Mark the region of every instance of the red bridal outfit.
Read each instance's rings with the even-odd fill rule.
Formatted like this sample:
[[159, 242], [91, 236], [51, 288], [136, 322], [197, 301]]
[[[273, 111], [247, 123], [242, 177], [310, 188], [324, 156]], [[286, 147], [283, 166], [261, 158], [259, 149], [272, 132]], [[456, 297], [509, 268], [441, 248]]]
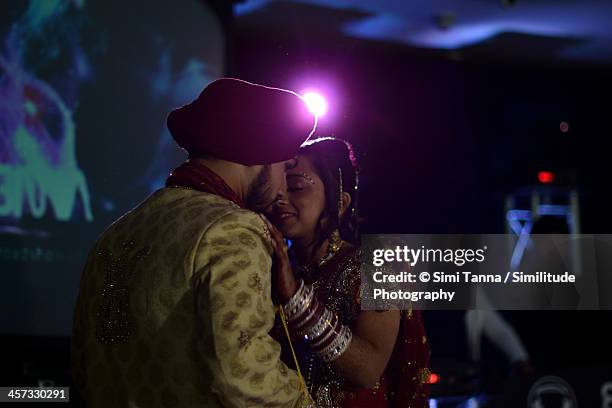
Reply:
[[[353, 385], [335, 370], [332, 363], [326, 363], [310, 349], [308, 345], [300, 338], [292, 338], [292, 344], [296, 353], [300, 368], [311, 396], [319, 407], [366, 408], [400, 407], [407, 408], [428, 408], [429, 382], [430, 372], [428, 368], [430, 349], [425, 333], [421, 311], [404, 309], [401, 313], [401, 319], [396, 343], [388, 364], [379, 381], [371, 389], [361, 388]], [[359, 251], [355, 248], [345, 246], [322, 266], [311, 266], [299, 268], [295, 278], [303, 279], [306, 284], [312, 284], [318, 299], [324, 303], [327, 308], [337, 314], [342, 323], [353, 329], [358, 315], [361, 311], [360, 302], [360, 272]], [[278, 317], [271, 335], [282, 344], [282, 359], [288, 366], [295, 368], [289, 345]]]

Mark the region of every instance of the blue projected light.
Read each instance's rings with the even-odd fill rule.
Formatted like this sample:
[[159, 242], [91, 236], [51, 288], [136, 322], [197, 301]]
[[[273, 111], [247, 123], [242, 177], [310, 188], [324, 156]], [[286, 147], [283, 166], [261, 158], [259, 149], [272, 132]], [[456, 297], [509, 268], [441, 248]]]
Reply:
[[[612, 31], [609, 23], [612, 18], [612, 2], [596, 0], [569, 0], [561, 2], [520, 2], [514, 7], [503, 7], [500, 1], [467, 0], [459, 2], [455, 0], [417, 0], [413, 1], [397, 0], [380, 1], [376, 0], [294, 0], [289, 2], [363, 13], [367, 15], [344, 24], [337, 29], [352, 37], [409, 44], [413, 46], [449, 50], [453, 50], [484, 42], [504, 33], [514, 33], [555, 38], [582, 39], [580, 43], [570, 45], [559, 51], [559, 56], [566, 58], [596, 60], [612, 60]], [[269, 0], [247, 0], [234, 5], [235, 14], [240, 17], [263, 9], [275, 1]], [[436, 22], [436, 17], [445, 14], [453, 16], [452, 22], [446, 26]]]
[[[176, 107], [196, 98], [203, 87], [222, 75], [219, 68], [205, 62], [198, 58], [193, 57], [186, 61], [183, 66], [177, 67], [172, 65], [173, 56], [170, 49], [164, 49], [159, 56], [156, 69], [149, 79], [149, 91], [154, 100], [161, 100], [170, 101], [170, 106]], [[157, 137], [157, 141], [153, 159], [146, 172], [140, 181], [140, 185], [145, 185], [150, 193], [163, 186], [168, 175], [168, 169], [174, 168], [178, 164], [175, 156], [168, 153], [178, 150], [166, 126], [162, 126]]]
[[[510, 265], [512, 269], [516, 269], [520, 264], [525, 251], [532, 248], [533, 243], [530, 237], [531, 232], [534, 222], [534, 217], [531, 210], [508, 210], [506, 217], [511, 229], [518, 237], [513, 252]], [[570, 227], [574, 221], [571, 206], [565, 205], [559, 205], [544, 204], [536, 206], [537, 216], [553, 216], [564, 217]]]
[[523, 210], [510, 210], [507, 214], [507, 218], [514, 233], [519, 236], [515, 245], [512, 256], [510, 265], [512, 269], [516, 269], [520, 264], [525, 250], [533, 244], [530, 238], [530, 233], [533, 226], [533, 221], [531, 211]]
[[[72, 116], [78, 103], [75, 92], [81, 82], [92, 75], [90, 64], [76, 37], [76, 26], [64, 18], [70, 2], [50, 2], [31, 1], [24, 15], [12, 25], [6, 36], [1, 39], [0, 68], [0, 220], [3, 225], [3, 231], [22, 234], [26, 231], [15, 226], [26, 213], [37, 220], [48, 215], [59, 221], [68, 221], [77, 218], [92, 222], [94, 218], [86, 176], [77, 163], [76, 151], [77, 127]], [[39, 69], [56, 60], [60, 52], [67, 54], [71, 65], [60, 78], [47, 78], [37, 73]], [[42, 40], [47, 48], [33, 60], [28, 59], [32, 44]], [[47, 36], [45, 30], [60, 19], [64, 24], [53, 36]], [[82, 6], [82, 2], [76, 2], [77, 7]]]
[[[83, 266], [97, 236], [115, 219], [142, 201], [150, 192], [163, 184], [170, 171], [185, 158], [185, 152], [176, 145], [168, 133], [165, 119], [169, 111], [194, 99], [206, 84], [223, 75], [225, 46], [224, 33], [218, 17], [204, 1], [185, 2], [178, 8], [171, 2], [160, 0], [149, 1], [144, 8], [140, 2], [122, 2], [121, 10], [110, 10], [104, 3], [81, 0], [23, 0], [6, 2], [0, 22], [0, 263], [5, 280], [0, 291], [0, 309], [9, 311], [17, 307], [20, 313], [0, 313], [0, 334], [67, 336], [72, 330], [74, 305]], [[137, 14], [139, 26], [134, 30], [134, 18]], [[185, 41], [187, 37], [200, 39], [194, 42]], [[168, 14], [177, 18], [159, 18]]]

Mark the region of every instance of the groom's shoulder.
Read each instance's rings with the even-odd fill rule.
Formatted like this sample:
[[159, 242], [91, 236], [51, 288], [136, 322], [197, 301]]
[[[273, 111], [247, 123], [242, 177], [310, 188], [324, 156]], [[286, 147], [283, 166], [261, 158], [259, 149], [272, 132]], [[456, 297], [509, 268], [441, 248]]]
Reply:
[[261, 216], [253, 211], [235, 206], [228, 209], [221, 214], [217, 215], [212, 220], [207, 232], [211, 234], [232, 235], [238, 233], [244, 236], [244, 234], [256, 236], [267, 241], [270, 240], [270, 233]]
[[263, 249], [269, 253], [272, 249], [272, 241], [271, 234], [260, 215], [252, 211], [236, 206], [215, 219], [206, 230], [203, 238], [207, 241], [221, 245], [238, 245], [242, 251], [259, 250]]
[[243, 212], [251, 213], [250, 211], [244, 210], [234, 203], [224, 198], [217, 195], [188, 188], [174, 187], [160, 189], [151, 197], [153, 206], [162, 209], [163, 212], [173, 215], [188, 223], [200, 223], [205, 220], [208, 223], [212, 223], [230, 214], [235, 214], [244, 216]]
[[153, 193], [133, 209], [117, 220], [114, 224], [128, 224], [133, 225], [137, 220], [148, 228], [155, 226], [159, 229], [179, 231], [184, 229], [187, 234], [199, 235], [201, 232], [220, 222], [226, 223], [231, 222], [248, 225], [256, 224], [261, 221], [256, 213], [241, 208], [234, 203], [217, 195], [187, 188], [167, 187], [158, 190]]
[[167, 187], [156, 191], [137, 207], [124, 216], [120, 223], [132, 226], [137, 219], [147, 229], [156, 229], [161, 235], [163, 239], [171, 234], [179, 234], [186, 239], [214, 235], [218, 236], [241, 235], [245, 234], [268, 241], [270, 234], [264, 222], [257, 213], [240, 207], [236, 204], [220, 196], [187, 188]]
[[223, 233], [231, 233], [234, 229], [247, 230], [258, 235], [269, 236], [269, 232], [260, 215], [250, 210], [242, 208], [236, 204], [220, 196], [191, 189], [179, 188], [164, 188], [158, 192], [158, 197], [156, 206], [164, 208], [164, 212], [172, 214], [178, 221], [191, 225], [193, 230], [197, 224], [204, 230], [219, 230]]

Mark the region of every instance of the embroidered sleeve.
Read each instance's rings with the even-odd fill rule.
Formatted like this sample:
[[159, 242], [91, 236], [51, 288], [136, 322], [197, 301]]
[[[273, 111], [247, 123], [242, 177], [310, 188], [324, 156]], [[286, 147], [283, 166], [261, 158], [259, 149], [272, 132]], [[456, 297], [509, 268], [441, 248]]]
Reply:
[[343, 266], [346, 285], [350, 295], [348, 299], [348, 306], [350, 311], [351, 321], [355, 320], [361, 310], [361, 269], [358, 251], [354, 251], [356, 252], [350, 256]]
[[[380, 266], [364, 265], [363, 261], [367, 258], [364, 253], [364, 249], [360, 248], [353, 257], [357, 266], [357, 274], [359, 278], [355, 284], [355, 302], [361, 311], [361, 304], [364, 298], [368, 299], [372, 302], [374, 287], [383, 287], [389, 291], [406, 290], [410, 288], [407, 284], [386, 282], [385, 281], [384, 286], [381, 284], [374, 285], [371, 276], [367, 277], [364, 274], [374, 275], [373, 274], [381, 271], [384, 275], [388, 275], [396, 273], [392, 267], [387, 264]], [[376, 311], [383, 312], [390, 310], [395, 310], [399, 308], [403, 310], [411, 309], [411, 305], [409, 301], [402, 303], [395, 301], [379, 301], [375, 303], [380, 306]], [[406, 271], [410, 271], [410, 266], [405, 264], [396, 265], [397, 270], [401, 269]]]
[[238, 211], [222, 217], [203, 236], [195, 261], [196, 275], [197, 310], [199, 322], [202, 326], [202, 337], [199, 349], [214, 378], [214, 391], [225, 406], [237, 407], [256, 406], [285, 407], [302, 406], [302, 398], [297, 373], [289, 369], [280, 359], [280, 345], [268, 335], [273, 325], [275, 316], [271, 295], [271, 244], [269, 234], [263, 222], [256, 214], [245, 211]]

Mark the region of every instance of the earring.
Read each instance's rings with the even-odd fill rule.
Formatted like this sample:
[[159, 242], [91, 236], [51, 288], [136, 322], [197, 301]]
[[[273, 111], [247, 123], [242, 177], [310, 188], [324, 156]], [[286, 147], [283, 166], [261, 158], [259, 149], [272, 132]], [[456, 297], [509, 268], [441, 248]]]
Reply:
[[342, 172], [341, 168], [338, 168], [339, 178], [339, 191], [338, 210], [338, 221], [340, 222], [342, 211], [342, 197], [343, 189], [342, 176]]
[[329, 243], [329, 250], [334, 253], [338, 251], [342, 245], [342, 240], [338, 229], [336, 229], [330, 234]]
[[342, 208], [342, 195], [343, 191], [342, 178], [342, 172], [341, 168], [338, 168], [339, 180], [339, 190], [338, 213], [338, 227], [331, 234], [329, 240], [329, 247], [330, 251], [335, 253], [341, 248], [342, 244], [342, 240], [339, 231], [339, 226], [341, 218]]
[[329, 249], [331, 253], [335, 253], [335, 252], [339, 251], [342, 245], [342, 240], [339, 231], [339, 226], [341, 218], [342, 206], [342, 195], [343, 191], [342, 176], [342, 172], [341, 168], [338, 168], [339, 182], [339, 190], [338, 213], [338, 227], [330, 234], [329, 243]]

